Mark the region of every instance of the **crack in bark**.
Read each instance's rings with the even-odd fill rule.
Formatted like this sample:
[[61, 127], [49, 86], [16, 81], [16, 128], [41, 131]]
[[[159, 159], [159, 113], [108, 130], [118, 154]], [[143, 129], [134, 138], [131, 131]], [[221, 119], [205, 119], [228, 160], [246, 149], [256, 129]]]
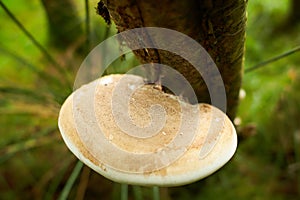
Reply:
[[[156, 65], [154, 68], [155, 72], [154, 74], [156, 74], [156, 77], [154, 77], [154, 83], [159, 85], [161, 84], [160, 77], [161, 72], [159, 66]], [[138, 11], [139, 15], [140, 18], [142, 23], [142, 27], [145, 27], [145, 24], [143, 19], [142, 10], [141, 11], [140, 6], [137, 0], [134, 0]], [[157, 58], [157, 63], [161, 63], [161, 62], [158, 50], [157, 49], [153, 49], [154, 53]], [[152, 59], [150, 55], [149, 50], [151, 51], [152, 50], [145, 48], [147, 49], [144, 49], [145, 54], [147, 54], [148, 55], [150, 59]], [[153, 42], [150, 37], [148, 33], [146, 31], [147, 39], [151, 40], [150, 41], [150, 44], [154, 47]], [[152, 62], [153, 64], [153, 61]]]
[[[172, 29], [183, 33], [198, 41], [206, 50], [214, 60], [222, 76], [225, 86], [227, 97], [228, 114], [233, 120], [238, 103], [238, 95], [241, 84], [245, 36], [246, 12], [246, 8], [247, 0], [194, 0], [184, 1], [180, 0], [150, 1], [128, 0], [110, 0], [108, 7], [112, 18], [115, 22], [120, 32], [137, 27], [150, 26], [162, 27]], [[166, 51], [158, 50], [148, 49], [145, 51], [138, 50], [134, 52], [144, 63], [155, 62], [164, 64], [172, 67], [184, 76], [192, 85], [197, 95], [199, 102], [205, 102], [210, 103], [209, 95], [205, 84], [203, 80], [196, 70], [186, 61], [181, 57]], [[206, 66], [208, 71], [210, 66]]]

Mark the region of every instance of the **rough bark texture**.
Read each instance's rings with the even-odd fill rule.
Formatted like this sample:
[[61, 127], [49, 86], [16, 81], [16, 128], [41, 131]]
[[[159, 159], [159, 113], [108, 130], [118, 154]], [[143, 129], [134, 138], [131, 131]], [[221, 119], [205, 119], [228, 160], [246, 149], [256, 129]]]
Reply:
[[[140, 27], [163, 27], [175, 30], [183, 33], [191, 37], [197, 41], [206, 49], [213, 59], [221, 72], [225, 86], [227, 97], [227, 113], [232, 120], [235, 115], [238, 102], [238, 96], [241, 83], [245, 36], [246, 10], [247, 0], [167, 0], [163, 1], [153, 0], [149, 1], [135, 0], [108, 0], [103, 1], [109, 12], [112, 19], [120, 32], [130, 29]], [[209, 96], [206, 86], [199, 73], [190, 64], [180, 57], [169, 52], [158, 50], [141, 51], [134, 52], [144, 62], [159, 62], [173, 67], [186, 77], [193, 87], [196, 93], [199, 102], [210, 102]]]

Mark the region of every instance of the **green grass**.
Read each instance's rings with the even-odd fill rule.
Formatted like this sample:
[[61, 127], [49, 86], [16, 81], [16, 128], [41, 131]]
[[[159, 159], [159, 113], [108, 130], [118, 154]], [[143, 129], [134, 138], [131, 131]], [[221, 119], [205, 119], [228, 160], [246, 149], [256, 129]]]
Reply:
[[[66, 148], [57, 129], [57, 117], [60, 105], [71, 91], [67, 83], [60, 83], [62, 76], [56, 72], [54, 67], [36, 47], [17, 27], [0, 8], [1, 29], [0, 34], [0, 124], [0, 199], [53, 199], [65, 194], [60, 193], [66, 190], [71, 199], [77, 196], [84, 196], [88, 199], [98, 197], [120, 199], [121, 187], [93, 172], [87, 173], [84, 167], [81, 173], [77, 173], [79, 169], [74, 157]], [[295, 199], [300, 197], [300, 169], [296, 167], [300, 162], [300, 102], [300, 67], [300, 52], [243, 75], [243, 88], [247, 94], [245, 99], [241, 100], [238, 115], [242, 120], [241, 128], [251, 124], [255, 124], [257, 134], [246, 139], [240, 143], [237, 152], [230, 163], [213, 175], [198, 183], [194, 194], [188, 194], [184, 188], [174, 188], [169, 191], [171, 196], [178, 199]], [[279, 31], [287, 15], [288, 9], [288, 0], [276, 1], [269, 1], [250, 0], [248, 8], [248, 22], [246, 46], [245, 69], [300, 45], [300, 25]], [[5, 4], [40, 44], [44, 46], [55, 60], [68, 70], [68, 75], [73, 79], [86, 53], [79, 55], [71, 49], [62, 52], [49, 44], [46, 17], [40, 1], [36, 0], [28, 2], [3, 0]], [[90, 40], [92, 48], [107, 37], [117, 32], [113, 26], [109, 30], [102, 20], [96, 15], [94, 8], [97, 2], [93, 0], [90, 4], [91, 28]], [[115, 61], [106, 73], [125, 72], [130, 66], [137, 64], [132, 55], [127, 55], [127, 62]], [[139, 198], [151, 199], [152, 190], [148, 188], [129, 188], [129, 195]], [[84, 28], [84, 1], [80, 1], [77, 6]], [[66, 184], [71, 187], [64, 190]]]

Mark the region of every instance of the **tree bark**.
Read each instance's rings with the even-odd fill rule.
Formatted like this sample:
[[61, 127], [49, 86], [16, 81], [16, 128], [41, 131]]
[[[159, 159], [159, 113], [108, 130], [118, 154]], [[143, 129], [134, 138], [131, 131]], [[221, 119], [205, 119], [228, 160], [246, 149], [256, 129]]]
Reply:
[[[184, 33], [199, 42], [206, 50], [214, 60], [222, 76], [225, 86], [227, 98], [227, 113], [232, 120], [236, 113], [238, 102], [238, 96], [242, 78], [242, 70], [244, 51], [247, 0], [189, 0], [185, 1], [181, 0], [167, 0], [163, 1], [153, 0], [149, 1], [135, 0], [104, 0], [103, 2], [107, 8], [112, 19], [120, 32], [130, 29], [140, 27], [162, 27], [172, 29]], [[135, 54], [144, 62], [158, 62], [172, 67], [180, 72], [191, 84], [197, 96], [199, 102], [210, 102], [208, 91], [204, 82], [199, 73], [186, 61], [182, 58], [171, 53], [159, 50], [151, 50], [150, 54], [150, 58], [142, 51], [135, 51]]]

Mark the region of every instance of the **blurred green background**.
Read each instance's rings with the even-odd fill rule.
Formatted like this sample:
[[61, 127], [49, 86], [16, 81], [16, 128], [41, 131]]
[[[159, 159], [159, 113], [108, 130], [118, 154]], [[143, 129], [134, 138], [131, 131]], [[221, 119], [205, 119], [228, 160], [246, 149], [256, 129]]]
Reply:
[[[63, 1], [35, 0], [29, 1], [13, 0], [2, 0], [0, 10], [0, 180], [0, 199], [56, 199], [65, 195], [72, 199], [120, 199], [120, 185], [107, 180], [84, 166], [78, 165], [76, 158], [66, 148], [57, 129], [57, 118], [61, 103], [71, 93], [76, 72], [83, 60], [90, 50], [106, 38], [116, 33], [115, 27], [106, 25], [104, 21], [96, 12], [97, 0], [83, 1]], [[161, 199], [300, 199], [300, 52], [296, 53], [253, 71], [245, 72], [243, 80], [243, 93], [247, 95], [241, 99], [238, 115], [235, 121], [241, 139], [237, 152], [232, 160], [224, 168], [193, 186], [173, 188], [168, 192], [166, 188], [161, 189]], [[248, 6], [248, 17], [245, 64], [244, 69], [249, 68], [265, 60], [300, 46], [300, 7], [292, 6], [292, 0], [271, 1], [250, 0]], [[127, 55], [124, 62], [121, 58], [112, 64], [106, 73], [124, 72], [136, 63], [132, 55]], [[129, 187], [129, 199], [152, 199], [151, 189], [143, 187]], [[11, 11], [10, 17], [3, 8], [3, 4]], [[22, 27], [26, 28], [30, 35], [23, 32]], [[14, 16], [19, 21], [19, 25], [13, 20]]]

